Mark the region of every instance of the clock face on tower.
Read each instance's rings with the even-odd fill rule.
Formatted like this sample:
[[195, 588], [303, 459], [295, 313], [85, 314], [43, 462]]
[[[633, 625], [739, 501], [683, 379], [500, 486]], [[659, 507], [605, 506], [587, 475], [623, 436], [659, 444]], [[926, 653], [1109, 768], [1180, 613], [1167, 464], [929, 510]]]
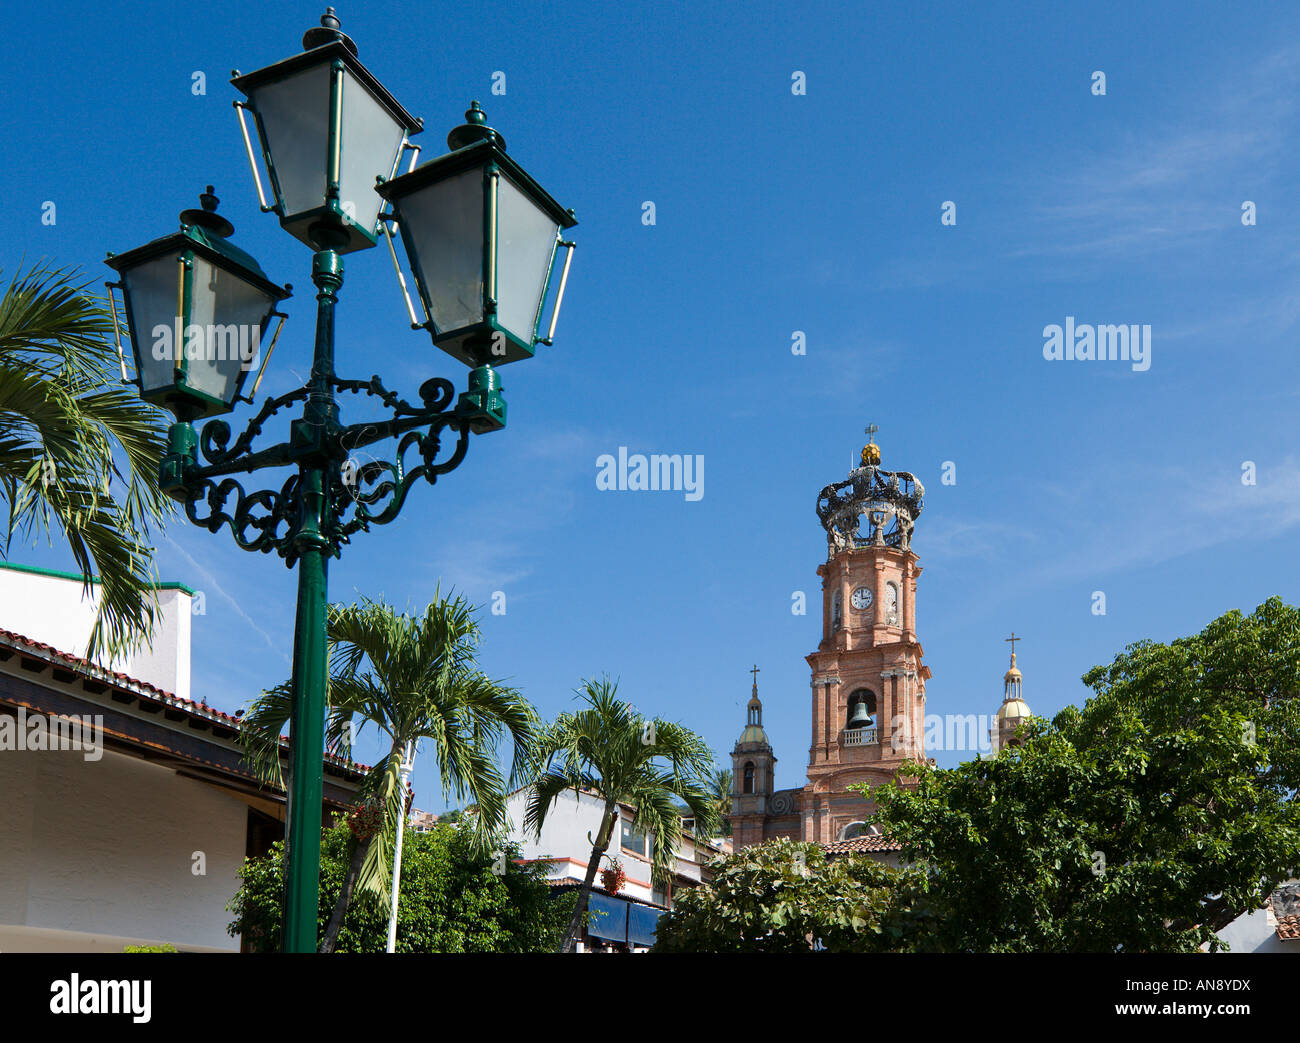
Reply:
[[858, 610], [865, 610], [871, 606], [873, 599], [872, 591], [866, 587], [859, 587], [853, 593], [851, 599], [851, 603], [854, 608]]

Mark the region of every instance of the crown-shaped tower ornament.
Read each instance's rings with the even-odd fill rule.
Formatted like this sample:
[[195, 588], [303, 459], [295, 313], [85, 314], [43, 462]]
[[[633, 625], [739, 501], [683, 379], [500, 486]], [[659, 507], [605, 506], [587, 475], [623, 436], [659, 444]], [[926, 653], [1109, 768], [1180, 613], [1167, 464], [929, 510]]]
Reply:
[[819, 518], [828, 535], [829, 556], [833, 556], [843, 550], [866, 546], [886, 546], [908, 551], [915, 521], [923, 509], [924, 487], [911, 473], [887, 471], [880, 468], [882, 456], [880, 447], [873, 442], [878, 426], [871, 423], [865, 430], [869, 440], [861, 452], [861, 465], [850, 472], [846, 480], [825, 487], [819, 494], [817, 508]]

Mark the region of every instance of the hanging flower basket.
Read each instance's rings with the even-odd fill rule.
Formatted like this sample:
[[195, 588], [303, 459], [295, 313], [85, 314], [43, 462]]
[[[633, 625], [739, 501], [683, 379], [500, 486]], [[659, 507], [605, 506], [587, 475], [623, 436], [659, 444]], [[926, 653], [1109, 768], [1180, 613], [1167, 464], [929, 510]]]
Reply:
[[601, 871], [601, 877], [602, 883], [607, 892], [611, 894], [616, 894], [622, 889], [626, 882], [626, 875], [622, 865], [617, 859], [612, 859], [608, 867]]

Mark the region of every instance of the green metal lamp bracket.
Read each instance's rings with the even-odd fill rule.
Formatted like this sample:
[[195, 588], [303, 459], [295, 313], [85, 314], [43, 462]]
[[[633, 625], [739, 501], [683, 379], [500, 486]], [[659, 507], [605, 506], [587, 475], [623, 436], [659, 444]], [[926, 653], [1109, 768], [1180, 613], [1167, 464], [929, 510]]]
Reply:
[[[164, 490], [183, 504], [189, 521], [213, 532], [228, 524], [237, 545], [249, 551], [276, 552], [291, 566], [296, 562], [304, 535], [321, 539], [330, 556], [337, 556], [352, 533], [395, 520], [412, 486], [421, 479], [431, 484], [465, 460], [470, 434], [503, 428], [505, 411], [499, 379], [489, 366], [471, 371], [471, 388], [452, 406], [456, 391], [449, 380], [437, 377], [420, 387], [420, 406], [413, 406], [385, 388], [377, 375], [366, 381], [330, 378], [330, 390], [378, 397], [390, 416], [386, 419], [344, 425], [298, 418], [291, 423], [289, 441], [256, 451], [252, 447], [267, 420], [281, 410], [312, 397], [310, 385], [267, 400], [232, 445], [230, 425], [221, 419], [209, 420], [198, 434], [190, 421], [180, 420], [169, 428], [169, 448], [160, 466]], [[232, 475], [285, 466], [300, 467], [278, 490], [263, 489], [249, 494]], [[358, 451], [390, 438], [398, 438], [394, 461], [357, 460]], [[304, 505], [306, 496], [324, 496], [324, 511], [319, 533]], [[322, 470], [326, 476], [320, 493], [308, 493], [300, 483], [303, 472]], [[455, 443], [446, 459], [438, 460], [445, 430], [455, 431]], [[419, 461], [408, 467], [407, 458], [413, 448]]]

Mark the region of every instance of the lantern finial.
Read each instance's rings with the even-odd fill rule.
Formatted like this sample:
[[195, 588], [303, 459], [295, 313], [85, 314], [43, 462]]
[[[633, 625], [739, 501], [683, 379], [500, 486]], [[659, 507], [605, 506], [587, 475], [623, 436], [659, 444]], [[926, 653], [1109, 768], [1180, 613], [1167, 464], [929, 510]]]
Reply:
[[341, 24], [334, 12], [334, 7], [327, 7], [325, 14], [320, 17], [320, 26], [309, 29], [303, 36], [302, 45], [305, 51], [337, 41], [342, 42], [354, 56], [357, 52], [356, 45], [347, 35], [341, 32]]
[[226, 239], [233, 235], [234, 227], [224, 216], [215, 213], [220, 200], [214, 195], [214, 185], [206, 185], [206, 191], [200, 194], [201, 209], [186, 209], [180, 213], [180, 222], [183, 227], [195, 227], [203, 229], [215, 238]]
[[465, 113], [466, 123], [454, 128], [447, 136], [448, 147], [453, 151], [486, 140], [493, 141], [502, 152], [506, 150], [505, 140], [497, 131], [486, 125], [486, 117], [477, 100], [473, 100], [470, 107]]

